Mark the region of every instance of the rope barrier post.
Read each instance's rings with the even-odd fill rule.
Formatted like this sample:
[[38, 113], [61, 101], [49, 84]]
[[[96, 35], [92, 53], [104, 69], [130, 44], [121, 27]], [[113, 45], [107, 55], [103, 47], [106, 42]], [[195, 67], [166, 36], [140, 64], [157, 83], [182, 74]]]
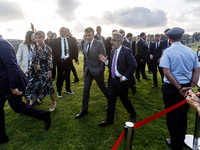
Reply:
[[124, 150], [131, 150], [132, 148], [132, 143], [134, 132], [134, 126], [133, 122], [128, 122], [130, 121], [126, 122], [125, 123], [125, 127], [124, 125], [125, 130], [124, 139]]
[[199, 147], [198, 149], [200, 141], [199, 136], [200, 122], [200, 118], [198, 112], [196, 112], [196, 118], [195, 123], [194, 136], [192, 135], [186, 135], [185, 140], [185, 144], [189, 147], [194, 150], [199, 150]]

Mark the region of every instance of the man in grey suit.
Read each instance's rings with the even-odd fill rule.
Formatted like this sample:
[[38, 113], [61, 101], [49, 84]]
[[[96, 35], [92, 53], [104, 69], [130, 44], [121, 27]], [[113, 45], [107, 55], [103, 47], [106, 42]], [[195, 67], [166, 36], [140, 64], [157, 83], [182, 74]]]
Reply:
[[104, 76], [105, 64], [98, 59], [99, 54], [103, 54], [106, 58], [106, 54], [105, 49], [102, 42], [98, 41], [99, 40], [94, 39], [94, 29], [90, 27], [89, 27], [85, 29], [85, 37], [87, 41], [87, 43], [85, 43], [83, 48], [84, 60], [84, 89], [83, 94], [82, 109], [75, 117], [75, 119], [78, 119], [85, 115], [87, 115], [88, 106], [89, 98], [89, 94], [91, 86], [93, 79], [95, 80], [99, 87], [106, 97], [108, 97], [107, 90], [107, 88], [104, 82]]

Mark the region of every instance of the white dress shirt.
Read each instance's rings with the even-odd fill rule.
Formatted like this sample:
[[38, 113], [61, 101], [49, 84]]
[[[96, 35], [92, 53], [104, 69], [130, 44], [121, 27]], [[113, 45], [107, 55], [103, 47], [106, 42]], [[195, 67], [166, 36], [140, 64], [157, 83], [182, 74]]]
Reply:
[[[124, 76], [123, 76], [119, 73], [117, 69], [117, 65], [118, 57], [120, 53], [122, 46], [122, 45], [116, 50], [114, 51], [117, 51], [116, 61], [115, 66], [115, 74], [117, 77], [121, 77], [122, 76], [122, 80], [124, 81], [129, 80]], [[104, 63], [107, 65], [108, 65], [108, 60]], [[113, 65], [114, 57], [113, 55], [112, 63]], [[111, 68], [112, 70], [112, 65]], [[115, 54], [115, 53], [114, 52], [114, 54]]]
[[[67, 38], [65, 38], [61, 37], [61, 47], [62, 51], [61, 55], [61, 59], [65, 59], [69, 58], [69, 47]], [[66, 43], [67, 54], [65, 56], [65, 51], [64, 42], [64, 38]]]
[[[89, 43], [90, 42], [87, 42], [86, 53], [88, 53]], [[90, 50], [94, 41], [94, 37], [90, 43]]]

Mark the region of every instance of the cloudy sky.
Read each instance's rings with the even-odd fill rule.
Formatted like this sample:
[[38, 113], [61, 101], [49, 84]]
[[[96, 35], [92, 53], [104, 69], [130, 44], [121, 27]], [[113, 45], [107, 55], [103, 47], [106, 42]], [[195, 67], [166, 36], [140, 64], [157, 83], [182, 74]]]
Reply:
[[45, 33], [50, 30], [57, 33], [62, 26], [69, 28], [73, 35], [77, 38], [82, 38], [84, 29], [89, 26], [95, 28], [99, 25], [102, 27], [102, 35], [106, 37], [110, 36], [112, 29], [124, 29], [126, 33], [130, 32], [136, 35], [143, 31], [149, 34], [162, 33], [166, 28], [181, 27], [185, 29], [186, 33], [192, 34], [192, 33], [200, 30], [200, 0], [97, 0], [26, 0], [0, 0], [0, 34], [6, 39], [24, 39], [25, 33], [32, 28], [30, 28], [30, 23], [32, 22], [37, 30], [43, 30]]

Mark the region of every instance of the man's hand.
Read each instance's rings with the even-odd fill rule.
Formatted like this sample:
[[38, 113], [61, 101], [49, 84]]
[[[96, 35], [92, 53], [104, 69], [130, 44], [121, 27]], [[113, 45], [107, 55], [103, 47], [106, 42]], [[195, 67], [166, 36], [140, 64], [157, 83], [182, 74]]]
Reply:
[[140, 62], [144, 62], [144, 60], [142, 59], [140, 59]]
[[180, 90], [179, 91], [185, 98], [188, 94], [188, 92], [186, 92], [192, 88], [189, 87], [184, 87]]
[[152, 61], [154, 56], [152, 54], [151, 53], [150, 58]]
[[22, 95], [22, 91], [19, 91], [18, 88], [14, 88], [16, 89], [12, 89], [12, 93], [15, 95]]
[[192, 106], [194, 108], [195, 108], [199, 115], [200, 117], [200, 99], [191, 91], [193, 90], [189, 90], [189, 93], [186, 99], [188, 104]]
[[103, 62], [104, 64], [107, 60], [108, 56], [105, 57], [104, 55], [100, 54], [99, 55], [99, 60]]
[[120, 76], [120, 82], [123, 82], [122, 77], [124, 76]]
[[74, 60], [76, 61], [74, 62], [78, 65], [79, 65], [79, 61]]
[[51, 71], [48, 71], [47, 76], [49, 80], [52, 76], [52, 75]]
[[24, 72], [26, 73], [24, 74], [28, 74], [30, 71], [30, 70], [28, 70]]

